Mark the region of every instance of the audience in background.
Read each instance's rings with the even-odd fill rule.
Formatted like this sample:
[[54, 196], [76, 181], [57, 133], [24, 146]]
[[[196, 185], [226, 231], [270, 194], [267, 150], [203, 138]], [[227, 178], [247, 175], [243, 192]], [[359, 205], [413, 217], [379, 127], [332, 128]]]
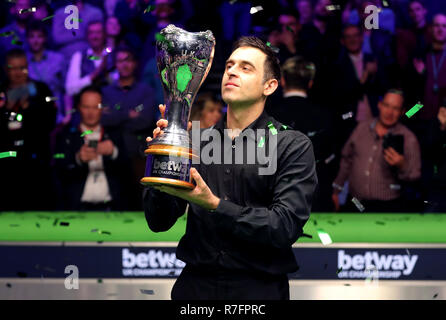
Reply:
[[102, 99], [101, 92], [93, 87], [86, 87], [80, 93], [76, 104], [81, 116], [80, 126], [72, 127], [67, 126], [58, 136], [55, 151], [55, 165], [61, 185], [59, 192], [60, 204], [64, 210], [82, 210], [86, 211], [107, 210], [120, 210], [127, 209], [126, 169], [126, 152], [118, 132], [103, 127], [100, 123], [102, 111]]
[[110, 54], [110, 50], [106, 50], [105, 43], [105, 32], [103, 23], [99, 21], [92, 21], [87, 28], [87, 32], [88, 48], [81, 51], [77, 51], [71, 58], [65, 83], [66, 93], [71, 96], [78, 94], [83, 88], [93, 84], [96, 85], [103, 85], [109, 83], [108, 74], [109, 70], [114, 66]]
[[[331, 192], [327, 186], [335, 179], [345, 142], [368, 123], [381, 117], [377, 103], [391, 87], [402, 87], [406, 97], [404, 107], [407, 111], [419, 102], [424, 107], [410, 118], [405, 116], [400, 120], [415, 134], [421, 147], [423, 193], [415, 188], [414, 198], [422, 197], [427, 203], [426, 211], [443, 211], [442, 196], [446, 194], [443, 175], [444, 149], [440, 149], [444, 112], [441, 103], [446, 96], [446, 2], [431, 0], [380, 1], [376, 0], [274, 0], [269, 1], [227, 0], [212, 1], [188, 0], [80, 0], [74, 1], [16, 0], [0, 2], [0, 63], [8, 68], [0, 68], [0, 115], [1, 121], [0, 152], [18, 150], [17, 158], [2, 159], [0, 169], [9, 181], [15, 175], [22, 181], [35, 174], [33, 181], [39, 181], [48, 171], [50, 145], [54, 150], [62, 135], [77, 136], [80, 149], [84, 141], [69, 130], [79, 130], [81, 113], [73, 109], [73, 97], [86, 87], [95, 84], [103, 93], [101, 124], [119, 151], [116, 161], [104, 161], [104, 170], [110, 177], [110, 196], [116, 200], [115, 180], [109, 168], [129, 171], [122, 187], [131, 194], [125, 201], [124, 209], [140, 210], [141, 187], [138, 180], [143, 176], [145, 140], [160, 115], [157, 106], [165, 102], [157, 65], [155, 43], [157, 33], [170, 23], [194, 32], [210, 29], [216, 37], [217, 45], [212, 67], [198, 95], [191, 112], [191, 119], [201, 120], [201, 128], [212, 126], [225, 109], [215, 97], [219, 95], [221, 76], [231, 45], [240, 35], [254, 34], [269, 42], [283, 63], [291, 58], [285, 65], [282, 86], [267, 101], [267, 111], [309, 136], [313, 142], [320, 185], [315, 203], [313, 210], [331, 211], [331, 201], [326, 200]], [[14, 181], [5, 194], [16, 194], [8, 199], [9, 208], [44, 208], [53, 205], [45, 200], [52, 195], [50, 179], [44, 179], [36, 196]], [[394, 174], [392, 185], [401, 185], [401, 190], [390, 190], [388, 199], [377, 195], [363, 198], [367, 211], [380, 206], [392, 208], [403, 196], [407, 204], [412, 181], [399, 182], [397, 169], [380, 169]], [[364, 21], [371, 15], [364, 10], [371, 5], [379, 7], [379, 29], [367, 28]], [[80, 208], [83, 189], [81, 185], [87, 181], [89, 165], [83, 165], [84, 182], [74, 181], [78, 194], [76, 207]], [[400, 105], [399, 95], [387, 95], [388, 104]], [[363, 190], [354, 184], [351, 193], [361, 198]], [[64, 12], [69, 4], [79, 9], [79, 21], [71, 9]], [[55, 190], [63, 190], [57, 175], [53, 184]], [[10, 49], [23, 49], [28, 56], [25, 60], [18, 52]], [[308, 66], [307, 70], [299, 72], [291, 65]], [[408, 210], [419, 211], [424, 208], [408, 205]], [[118, 204], [114, 202], [103, 207], [113, 209]], [[89, 203], [85, 208], [102, 208]], [[307, 79], [296, 86], [295, 79]], [[54, 130], [56, 111], [58, 107], [57, 126]], [[24, 195], [31, 200], [18, 202]], [[58, 157], [51, 160], [56, 163], [64, 160]], [[59, 201], [59, 208], [64, 210], [63, 201]], [[256, 6], [264, 9], [254, 13]], [[386, 159], [379, 162], [385, 168]], [[128, 156], [128, 162], [119, 160]], [[66, 23], [75, 29], [65, 28]], [[73, 155], [79, 150], [69, 150]]]
[[267, 113], [292, 129], [300, 131], [308, 136], [313, 144], [313, 149], [316, 160], [318, 179], [318, 187], [314, 196], [312, 211], [329, 212], [333, 211], [333, 205], [330, 199], [332, 192], [331, 185], [336, 173], [333, 159], [329, 159], [335, 155], [335, 151], [332, 139], [333, 137], [332, 117], [329, 110], [322, 108], [311, 101], [308, 97], [308, 92], [311, 88], [314, 82], [316, 71], [315, 65], [307, 61], [301, 57], [293, 57], [286, 60], [282, 67], [282, 75], [281, 84], [283, 88], [283, 97], [271, 103], [267, 103]]
[[64, 103], [65, 99], [64, 88], [64, 83], [67, 67], [64, 60], [64, 56], [57, 52], [51, 50], [47, 50], [47, 31], [44, 25], [40, 21], [35, 21], [27, 27], [26, 36], [29, 50], [27, 53], [29, 78], [43, 82], [50, 88], [54, 96], [49, 98], [54, 101], [58, 108], [57, 123], [59, 123], [63, 121], [65, 117]]
[[6, 62], [7, 81], [0, 92], [5, 93], [0, 101], [0, 150], [16, 152], [16, 157], [2, 159], [0, 167], [0, 175], [3, 182], [0, 188], [1, 199], [0, 204], [0, 210], [44, 210], [53, 209], [51, 201], [53, 199], [52, 188], [49, 177], [51, 176], [50, 165], [50, 133], [55, 127], [57, 109], [54, 103], [45, 98], [54, 96], [46, 84], [29, 78], [28, 66], [26, 54], [22, 49], [12, 49], [7, 53]]
[[208, 128], [213, 126], [221, 119], [222, 115], [223, 104], [220, 100], [216, 99], [214, 95], [210, 92], [205, 92], [196, 97], [195, 101], [192, 107], [190, 117], [190, 121], [200, 121], [200, 128]]
[[133, 183], [131, 189], [132, 200], [130, 204], [134, 210], [142, 210], [142, 187], [138, 181], [144, 176], [145, 168], [145, 160], [144, 151], [146, 148], [145, 138], [150, 135], [155, 127], [156, 117], [156, 109], [155, 98], [153, 89], [146, 84], [138, 81], [135, 75], [138, 65], [134, 52], [128, 47], [117, 47], [115, 52], [116, 58], [116, 69], [120, 77], [110, 85], [103, 88], [103, 100], [104, 110], [101, 122], [104, 126], [113, 127], [121, 133], [126, 149], [127, 155], [132, 162], [132, 179]]
[[[399, 122], [403, 112], [403, 96], [401, 91], [390, 90], [379, 103], [379, 117], [359, 123], [343, 148], [339, 172], [333, 184], [333, 201], [337, 210], [339, 210], [339, 202], [338, 195], [347, 180], [348, 181], [350, 198], [354, 197], [361, 202], [367, 212], [403, 212], [407, 209], [401, 196], [405, 181], [409, 182], [419, 179], [421, 175], [421, 160], [420, 147], [416, 137], [412, 132]], [[350, 211], [358, 211], [353, 202], [349, 200], [343, 210]]]
[[[68, 10], [65, 13], [66, 7], [64, 6], [58, 9], [55, 13], [52, 23], [52, 38], [60, 53], [62, 53], [68, 61], [75, 52], [82, 51], [88, 48], [87, 30], [91, 22], [96, 21], [103, 21], [104, 17], [103, 13], [100, 9], [81, 0], [77, 0], [70, 4], [77, 7], [79, 14], [79, 21], [73, 21], [72, 17], [68, 19], [70, 14], [72, 14], [73, 10]], [[71, 26], [72, 25], [77, 27], [75, 28], [65, 28], [66, 23]]]

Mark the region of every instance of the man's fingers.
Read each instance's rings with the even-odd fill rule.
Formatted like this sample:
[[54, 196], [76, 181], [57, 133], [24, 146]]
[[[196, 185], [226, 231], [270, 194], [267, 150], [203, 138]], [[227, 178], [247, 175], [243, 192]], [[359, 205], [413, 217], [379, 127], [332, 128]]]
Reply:
[[190, 120], [188, 123], [187, 131], [190, 131], [192, 127], [192, 123]]
[[165, 112], [166, 106], [162, 104], [161, 105], [160, 103], [159, 108], [161, 115], [161, 117], [164, 118], [165, 116]]
[[146, 140], [146, 142], [149, 142], [153, 139], [151, 137], [147, 137]]
[[159, 119], [156, 123], [157, 127], [167, 127], [168, 123], [168, 120], [163, 119]]
[[204, 181], [201, 176], [195, 168], [191, 168], [190, 171], [192, 176], [197, 184], [198, 187], [202, 188], [206, 188], [207, 186], [205, 182]]

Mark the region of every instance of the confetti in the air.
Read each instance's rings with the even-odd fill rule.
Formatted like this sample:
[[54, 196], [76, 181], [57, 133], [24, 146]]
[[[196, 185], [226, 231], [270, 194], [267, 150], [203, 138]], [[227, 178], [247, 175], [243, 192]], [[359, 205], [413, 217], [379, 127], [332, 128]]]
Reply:
[[148, 5], [148, 7], [144, 10], [144, 14], [147, 13], [151, 12], [155, 7], [154, 5]]
[[410, 118], [415, 114], [422, 108], [424, 107], [422, 106], [425, 106], [420, 103], [417, 104], [407, 112], [406, 111], [406, 115], [409, 119]]
[[6, 32], [0, 33], [0, 37], [8, 37], [13, 35], [16, 33], [13, 31], [8, 31]]
[[280, 49], [279, 51], [279, 48], [272, 46], [270, 42], [267, 42], [266, 45], [272, 49], [272, 51], [276, 53], [276, 54], [279, 53]]
[[341, 10], [341, 6], [339, 5], [329, 5], [327, 6], [326, 7], [327, 11], [332, 11]]
[[53, 18], [55, 15], [50, 15], [52, 16], [48, 16], [42, 19], [41, 21], [46, 21]]
[[154, 294], [154, 290], [142, 289], [140, 289], [140, 292], [143, 294], [152, 295]]
[[58, 100], [58, 97], [53, 97], [47, 96], [46, 98], [45, 96], [45, 101], [48, 102], [54, 101]]
[[19, 14], [22, 14], [28, 12], [36, 12], [36, 7], [32, 7], [30, 8], [24, 9], [20, 9], [19, 12]]
[[325, 159], [324, 163], [325, 161], [325, 164], [331, 163], [330, 162], [335, 159], [335, 154], [331, 154], [327, 159]]
[[17, 121], [21, 122], [23, 120], [23, 116], [21, 114], [17, 114], [17, 119], [16, 117]]
[[384, 7], [389, 7], [389, 4], [386, 0], [382, 0], [382, 3]]
[[258, 142], [258, 147], [261, 148], [264, 146], [265, 140], [263, 136], [260, 138], [259, 144]]
[[102, 59], [101, 58], [97, 56], [92, 55], [88, 57], [89, 60], [93, 60], [94, 61]]
[[336, 272], [336, 274], [338, 274], [342, 271], [342, 267], [340, 268], [338, 268]]
[[254, 14], [258, 12], [263, 10], [263, 7], [261, 6], [257, 6], [255, 7], [251, 7], [250, 12], [250, 14]]
[[365, 208], [357, 198], [353, 197], [351, 201], [353, 202], [360, 212], [364, 212], [365, 210]]
[[346, 120], [353, 117], [353, 112], [349, 112], [347, 113], [342, 115], [342, 119], [345, 120]]
[[143, 104], [139, 104], [141, 105], [138, 105], [135, 109], [136, 112], [141, 112], [144, 108]]
[[318, 229], [317, 232], [320, 239], [323, 245], [328, 245], [332, 243], [332, 240], [328, 233], [327, 233], [323, 230], [322, 229]]
[[91, 134], [94, 132], [91, 130], [86, 130], [88, 131], [84, 131], [81, 135], [81, 137], [84, 137], [86, 135]]
[[3, 158], [11, 157], [15, 157], [17, 156], [17, 152], [13, 151], [9, 151], [5, 152], [1, 152], [0, 155], [0, 159]]

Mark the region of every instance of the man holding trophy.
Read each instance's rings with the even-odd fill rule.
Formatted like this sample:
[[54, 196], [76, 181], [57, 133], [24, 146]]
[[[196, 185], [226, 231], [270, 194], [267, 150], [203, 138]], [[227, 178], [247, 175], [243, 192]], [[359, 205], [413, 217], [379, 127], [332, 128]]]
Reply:
[[[211, 32], [190, 33], [170, 25], [161, 31], [157, 46], [157, 61], [165, 93], [166, 106], [160, 106], [161, 114], [168, 118], [158, 120], [153, 139], [148, 137], [146, 176], [140, 181], [146, 186], [143, 199], [146, 218], [149, 228], [155, 232], [167, 231], [188, 210], [186, 231], [177, 248], [177, 258], [187, 263], [170, 293], [173, 300], [265, 299], [289, 300], [289, 286], [287, 274], [299, 270], [291, 247], [303, 233], [303, 227], [309, 217], [313, 193], [317, 183], [314, 157], [311, 142], [306, 136], [283, 125], [264, 112], [265, 100], [278, 88], [280, 77], [280, 65], [271, 48], [258, 38], [244, 37], [237, 41], [227, 62], [221, 85], [222, 98], [228, 106], [228, 112], [217, 125], [208, 129], [192, 128], [192, 140], [188, 135], [188, 119], [192, 102], [210, 67], [215, 41]], [[269, 169], [274, 161], [273, 170], [264, 170], [266, 162], [261, 159], [261, 151], [269, 150]], [[204, 153], [211, 148], [213, 160], [210, 164]], [[197, 145], [194, 135], [198, 132], [201, 138]], [[261, 134], [246, 134], [256, 132]]]

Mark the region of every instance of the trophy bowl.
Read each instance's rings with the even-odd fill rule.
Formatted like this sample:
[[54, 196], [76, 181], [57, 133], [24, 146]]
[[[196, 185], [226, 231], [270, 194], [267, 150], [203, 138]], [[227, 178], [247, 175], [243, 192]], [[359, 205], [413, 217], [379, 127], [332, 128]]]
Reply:
[[195, 186], [190, 175], [190, 169], [194, 158], [196, 162], [199, 156], [191, 142], [187, 128], [192, 104], [199, 89], [206, 77], [212, 64], [215, 47], [215, 39], [211, 31], [191, 33], [173, 25], [169, 25], [157, 34], [156, 49], [157, 65], [163, 88], [166, 108], [165, 114], [168, 121], [168, 125], [159, 136], [148, 143], [148, 147], [145, 151], [147, 158], [145, 175], [140, 182], [144, 185], [165, 185], [192, 190]]

